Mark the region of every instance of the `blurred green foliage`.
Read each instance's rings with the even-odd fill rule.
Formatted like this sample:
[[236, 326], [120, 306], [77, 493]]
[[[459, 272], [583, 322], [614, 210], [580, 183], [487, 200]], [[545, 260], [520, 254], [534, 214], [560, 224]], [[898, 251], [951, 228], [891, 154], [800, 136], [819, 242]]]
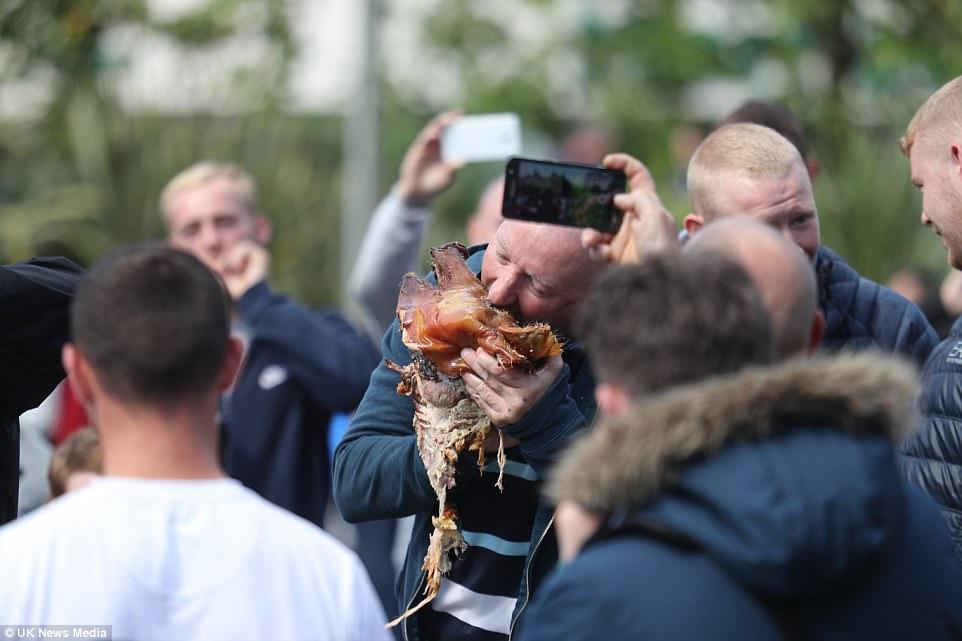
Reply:
[[[655, 176], [664, 200], [679, 219], [687, 212], [683, 178], [685, 158], [671, 152], [677, 136], [693, 124], [706, 133], [716, 124], [709, 120], [688, 118], [685, 89], [694, 83], [713, 80], [740, 81], [760, 90], [760, 97], [783, 101], [804, 120], [822, 171], [815, 184], [825, 244], [835, 248], [865, 275], [882, 281], [901, 266], [946, 271], [944, 252], [935, 237], [918, 223], [920, 200], [908, 180], [908, 161], [898, 152], [897, 141], [912, 114], [930, 92], [962, 70], [962, 50], [957, 46], [962, 4], [935, 0], [907, 4], [886, 0], [828, 0], [712, 1], [654, 0], [620, 3], [620, 11], [599, 3], [582, 2], [581, 25], [572, 32], [562, 32], [494, 80], [485, 71], [486, 52], [511, 49], [511, 20], [473, 20], [483, 3], [465, 0], [445, 4], [445, 16], [426, 23], [426, 38], [459, 64], [467, 87], [466, 112], [514, 110], [521, 114], [526, 128], [535, 127], [557, 138], [582, 121], [613, 126], [621, 149], [644, 159]], [[582, 67], [572, 66], [583, 111], [574, 113], [549, 90], [554, 61], [574, 49]], [[755, 12], [767, 17], [756, 33], [727, 34], [723, 23], [712, 33], [686, 27], [711, 5], [737, 24]], [[475, 184], [442, 202], [445, 218], [456, 218], [472, 210]], [[756, 76], [765, 65], [777, 67], [781, 92]], [[518, 5], [552, 5], [532, 0]], [[469, 50], [459, 45], [466, 40], [474, 44]]]
[[[739, 82], [767, 97], [778, 97], [804, 118], [823, 169], [816, 186], [824, 239], [867, 276], [882, 280], [899, 266], [942, 267], [943, 251], [918, 223], [919, 200], [909, 184], [907, 163], [895, 144], [911, 113], [932, 89], [962, 70], [962, 49], [957, 45], [962, 4], [937, 0], [902, 3], [891, 0], [615, 0], [608, 2], [447, 0], [425, 14], [416, 37], [425, 58], [444, 60], [462, 89], [456, 105], [439, 104], [384, 74], [381, 84], [381, 181], [370, 189], [386, 194], [408, 142], [434, 113], [454, 105], [469, 113], [513, 110], [521, 115], [526, 134], [557, 142], [575, 125], [598, 122], [611, 130], [619, 148], [647, 161], [667, 204], [679, 217], [686, 212], [683, 184], [685, 158], [678, 137], [712, 128], [711, 109], [693, 109], [691, 88], [701, 82]], [[0, 260], [14, 260], [38, 253], [66, 253], [88, 263], [117, 243], [161, 236], [155, 198], [166, 181], [181, 168], [201, 158], [231, 159], [248, 167], [258, 181], [263, 208], [275, 221], [272, 274], [279, 287], [315, 304], [336, 302], [342, 274], [338, 271], [342, 120], [335, 116], [294, 115], [284, 110], [283, 84], [295, 50], [289, 23], [289, 3], [272, 0], [211, 0], [187, 16], [164, 22], [151, 18], [143, 0], [6, 0], [0, 8], [0, 81], [9, 82], [40, 73], [52, 78], [53, 96], [28, 119], [0, 120]], [[267, 73], [238, 79], [251, 107], [240, 113], [179, 115], [128, 112], [120, 107], [107, 79], [124, 61], [107, 59], [103, 39], [115, 25], [138, 25], [191, 50], [201, 50], [244, 30], [251, 15], [277, 52], [278, 64]], [[464, 169], [456, 185], [439, 199], [432, 242], [460, 238], [480, 190], [501, 168], [485, 163]], [[383, 0], [383, 11], [407, 11], [404, 2]]]

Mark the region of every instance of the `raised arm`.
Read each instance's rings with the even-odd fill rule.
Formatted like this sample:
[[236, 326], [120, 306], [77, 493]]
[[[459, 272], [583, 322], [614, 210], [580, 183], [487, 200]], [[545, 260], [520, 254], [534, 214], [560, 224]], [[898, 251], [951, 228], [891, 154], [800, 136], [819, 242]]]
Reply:
[[430, 121], [410, 145], [401, 164], [398, 182], [376, 210], [367, 229], [348, 281], [348, 294], [361, 311], [372, 335], [382, 336], [392, 321], [401, 278], [403, 274], [416, 268], [422, 242], [428, 228], [432, 211], [431, 206], [435, 198], [452, 185], [460, 165], [441, 160], [440, 140], [443, 129], [460, 116], [455, 112], [445, 112]]

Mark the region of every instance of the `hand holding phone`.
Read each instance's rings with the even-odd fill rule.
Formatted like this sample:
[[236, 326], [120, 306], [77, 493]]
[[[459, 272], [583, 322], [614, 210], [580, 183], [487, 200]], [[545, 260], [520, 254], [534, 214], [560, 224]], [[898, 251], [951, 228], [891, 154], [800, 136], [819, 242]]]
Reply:
[[585, 228], [582, 232], [582, 244], [595, 260], [624, 264], [637, 263], [645, 256], [656, 252], [678, 250], [677, 227], [674, 219], [661, 202], [649, 171], [641, 161], [627, 154], [618, 153], [605, 156], [604, 164], [608, 168], [622, 170], [629, 182], [630, 192], [615, 196], [615, 205], [625, 213], [617, 233], [603, 233], [595, 229]]
[[625, 192], [627, 178], [623, 172], [598, 166], [555, 162], [516, 157], [510, 159], [506, 168], [502, 212], [505, 217], [535, 222], [594, 228], [602, 232], [613, 233], [620, 227], [623, 212], [614, 204], [615, 196]]
[[515, 113], [497, 113], [461, 117], [445, 126], [441, 136], [441, 157], [446, 162], [458, 162], [501, 161], [520, 152], [521, 146], [520, 118]]

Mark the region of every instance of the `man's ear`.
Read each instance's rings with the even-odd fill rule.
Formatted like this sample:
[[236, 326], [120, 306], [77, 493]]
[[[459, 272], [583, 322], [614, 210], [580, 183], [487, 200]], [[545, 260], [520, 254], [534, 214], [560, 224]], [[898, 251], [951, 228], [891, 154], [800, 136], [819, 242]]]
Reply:
[[67, 374], [67, 380], [78, 402], [85, 408], [89, 407], [93, 401], [95, 396], [94, 392], [95, 384], [89, 363], [73, 343], [66, 343], [62, 349], [62, 365]]
[[259, 214], [254, 217], [254, 233], [256, 242], [262, 246], [266, 246], [272, 238], [273, 229], [270, 220], [264, 216]]
[[602, 413], [607, 416], [616, 416], [624, 413], [631, 405], [631, 398], [621, 387], [616, 384], [603, 382], [596, 385], [595, 390], [595, 396], [598, 407]]
[[815, 158], [810, 158], [805, 161], [806, 168], [808, 172], [810, 180], [813, 184], [820, 171], [820, 165], [819, 161]]
[[824, 313], [821, 309], [817, 309], [814, 318], [813, 318], [808, 349], [809, 354], [816, 352], [820, 345], [825, 334], [826, 320]]
[[702, 216], [691, 213], [685, 216], [683, 223], [685, 229], [689, 237], [692, 237], [705, 226], [705, 222]]
[[243, 360], [244, 352], [243, 342], [238, 338], [233, 336], [229, 339], [217, 381], [217, 387], [218, 391], [223, 391], [228, 389], [233, 385]]
[[954, 142], [950, 144], [950, 156], [954, 172], [958, 178], [962, 178], [962, 143], [958, 142]]

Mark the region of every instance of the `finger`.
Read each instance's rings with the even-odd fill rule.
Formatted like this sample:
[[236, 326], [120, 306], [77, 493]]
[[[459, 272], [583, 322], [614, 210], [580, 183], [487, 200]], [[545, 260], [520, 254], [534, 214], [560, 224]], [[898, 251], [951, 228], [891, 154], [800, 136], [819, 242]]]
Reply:
[[237, 246], [222, 255], [218, 265], [218, 270], [225, 274], [234, 274], [243, 272], [249, 255], [243, 247]]
[[474, 372], [478, 372], [479, 368], [477, 364], [477, 356], [476, 354], [477, 350], [470, 348], [462, 348], [460, 355], [470, 370]]
[[434, 117], [426, 124], [416, 138], [420, 141], [427, 140], [436, 137], [439, 132], [448, 124], [452, 121], [451, 117], [453, 112], [442, 112]]
[[588, 254], [591, 259], [598, 262], [610, 262], [611, 258], [610, 247], [607, 245], [601, 245], [588, 248]]
[[[625, 249], [630, 243], [633, 222], [638, 218], [630, 208], [625, 210], [620, 227], [610, 241], [604, 245], [603, 256], [604, 260], [611, 262], [622, 262]], [[589, 255], [591, 251], [589, 248]]]
[[459, 119], [461, 116], [461, 111], [446, 111], [434, 117], [428, 124], [423, 131], [426, 139], [434, 140], [439, 139], [443, 129]]
[[614, 195], [613, 202], [615, 206], [624, 211], [634, 210], [635, 200], [631, 193], [623, 193]]
[[468, 394], [489, 417], [493, 412], [493, 408], [490, 399], [492, 394], [491, 390], [484, 381], [472, 373], [469, 372], [462, 375], [462, 380]]
[[628, 154], [621, 152], [614, 153], [608, 154], [602, 159], [602, 165], [608, 169], [623, 170], [628, 164], [634, 158]]
[[[482, 349], [470, 350], [466, 349], [462, 351], [462, 357], [469, 365], [474, 373], [487, 382], [493, 377], [500, 375], [504, 370], [500, 365], [496, 358]], [[465, 358], [465, 352], [470, 352]]]
[[604, 234], [597, 230], [590, 228], [583, 228], [581, 235], [581, 241], [582, 247], [588, 249], [610, 241], [612, 234]]
[[617, 153], [606, 156], [603, 162], [605, 167], [622, 171], [628, 179], [630, 189], [655, 189], [655, 184], [647, 167], [638, 159], [628, 154], [622, 153]]

